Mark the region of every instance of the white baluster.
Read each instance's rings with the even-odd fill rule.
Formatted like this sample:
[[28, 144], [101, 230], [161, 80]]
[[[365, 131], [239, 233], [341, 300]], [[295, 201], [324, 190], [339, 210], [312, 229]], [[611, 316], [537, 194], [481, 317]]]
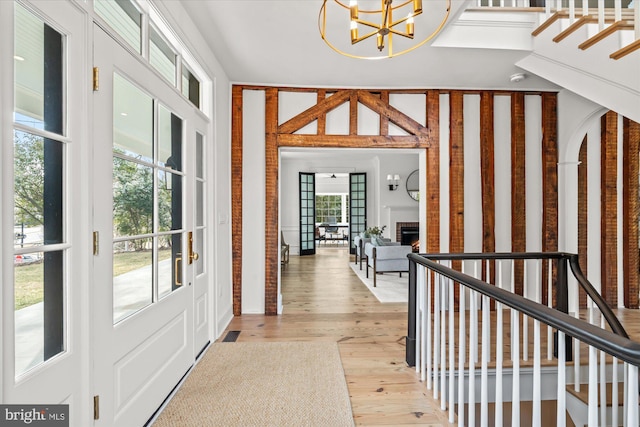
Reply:
[[[503, 308], [501, 303], [496, 303], [496, 378], [495, 417], [495, 426], [503, 426], [503, 354], [504, 350], [503, 345], [503, 336], [504, 332], [503, 317]], [[499, 284], [501, 280], [501, 269], [499, 269]]]
[[[455, 399], [455, 386], [454, 388], [455, 380], [455, 347], [454, 314], [455, 316], [454, 307], [454, 281], [450, 279], [449, 284], [449, 379], [448, 383], [449, 399], [449, 422], [453, 423], [455, 419], [454, 403]], [[458, 374], [463, 376], [463, 370]]]
[[557, 416], [556, 427], [566, 427], [566, 369], [565, 334], [558, 330], [558, 360], [557, 383]]
[[597, 373], [598, 367], [597, 354], [597, 350], [594, 346], [589, 346], [589, 374], [588, 397], [588, 426], [598, 426], [598, 377]]
[[637, 397], [639, 393], [638, 382], [638, 367], [633, 365], [629, 365], [628, 370], [628, 379], [627, 381], [628, 385], [627, 396], [635, 396], [629, 399], [629, 405], [627, 409], [627, 426], [636, 426], [640, 425], [639, 415], [638, 410], [638, 402]]
[[534, 340], [534, 357], [533, 380], [533, 401], [532, 426], [537, 427], [541, 427], [541, 355], [540, 324], [539, 320], [534, 320], [533, 324]]
[[426, 306], [426, 325], [425, 327], [427, 336], [426, 339], [426, 348], [425, 352], [426, 362], [426, 369], [427, 389], [431, 389], [433, 385], [432, 380], [432, 330], [433, 326], [432, 317], [432, 301], [431, 297], [433, 285], [432, 280], [432, 271], [427, 271], [427, 286], [426, 297], [427, 301]]
[[624, 361], [623, 368], [623, 376], [624, 380], [623, 391], [623, 400], [624, 404], [623, 411], [623, 425], [628, 427], [628, 415], [630, 403], [630, 395], [628, 391], [629, 383], [628, 379], [629, 371], [629, 364]]
[[424, 339], [423, 325], [424, 313], [425, 310], [423, 296], [426, 285], [422, 273], [424, 267], [416, 263], [416, 296], [415, 343], [415, 369], [417, 373], [421, 373], [421, 381], [424, 381], [423, 347]]
[[575, 21], [575, 2], [574, 0], [570, 0], [569, 3], [569, 22], [572, 23]]
[[441, 275], [437, 274], [435, 278], [434, 287], [434, 321], [433, 360], [433, 378], [434, 382], [433, 387], [434, 399], [439, 400], [439, 363], [440, 347], [439, 349], [440, 341], [440, 294], [441, 282], [443, 279]]
[[[552, 272], [553, 268], [553, 260], [549, 259], [547, 268], [548, 272], [547, 285], [547, 303], [548, 307], [553, 308], [553, 276]], [[553, 329], [551, 326], [547, 326], [547, 359], [552, 360], [553, 356], [552, 352], [553, 346]]]
[[611, 426], [618, 426], [618, 411], [617, 409], [619, 405], [619, 396], [618, 389], [619, 391], [618, 368], [618, 359], [614, 357], [612, 365], [612, 402], [611, 407], [615, 409], [612, 412], [612, 419]]
[[[528, 361], [528, 327], [528, 316], [523, 314], [522, 352], [523, 360]], [[527, 267], [528, 263], [526, 259], [523, 262], [523, 296], [528, 299], [528, 274]]]
[[458, 409], [458, 425], [461, 427], [465, 426], [464, 419], [465, 421], [464, 404], [464, 378], [466, 355], [466, 290], [461, 287], [459, 301], [459, 318], [458, 359]]
[[477, 360], [478, 335], [477, 300], [475, 291], [470, 291], [470, 304], [469, 353], [469, 380], [468, 378], [469, 395], [467, 409], [468, 407], [468, 425], [473, 426], [475, 425], [475, 409], [476, 405], [475, 392], [475, 360]]
[[447, 354], [446, 339], [447, 341], [446, 328], [446, 318], [447, 296], [447, 291], [448, 287], [446, 285], [451, 279], [444, 279], [442, 285], [441, 294], [440, 315], [441, 313], [440, 328], [440, 372], [441, 377], [440, 380], [440, 397], [441, 409], [445, 411], [447, 402], [446, 387], [446, 380]]
[[512, 323], [512, 343], [513, 347], [512, 352], [513, 374], [512, 395], [512, 418], [511, 425], [516, 426], [520, 425], [520, 370], [519, 329], [520, 328], [519, 321], [519, 314], [515, 309], [511, 309]]
[[488, 364], [490, 356], [490, 301], [488, 296], [482, 296], [482, 350], [481, 373], [481, 427], [488, 427], [488, 417], [489, 413], [488, 404], [489, 389], [488, 384]]
[[[600, 404], [600, 425], [605, 426], [607, 425], [607, 417], [606, 410], [603, 409], [607, 407], [607, 393], [606, 386], [607, 382], [606, 373], [606, 367], [607, 369], [605, 354], [603, 351], [600, 351]], [[605, 323], [604, 316], [601, 316], [601, 328], [605, 329]]]

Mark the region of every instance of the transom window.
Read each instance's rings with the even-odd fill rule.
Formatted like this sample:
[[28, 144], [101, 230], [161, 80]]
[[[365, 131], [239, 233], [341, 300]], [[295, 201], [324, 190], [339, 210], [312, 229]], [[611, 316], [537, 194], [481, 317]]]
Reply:
[[197, 66], [186, 50], [159, 18], [153, 19], [156, 15], [150, 3], [143, 0], [136, 1], [130, 0], [94, 0], [94, 9], [97, 15], [108, 24], [111, 28], [124, 42], [129, 47], [136, 53], [147, 59], [150, 65], [172, 85], [178, 89], [194, 106], [201, 109], [201, 81], [193, 71]]

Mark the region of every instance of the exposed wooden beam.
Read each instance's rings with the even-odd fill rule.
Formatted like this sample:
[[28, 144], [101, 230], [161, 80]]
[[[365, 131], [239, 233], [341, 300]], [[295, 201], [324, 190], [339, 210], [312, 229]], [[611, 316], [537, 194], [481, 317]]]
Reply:
[[358, 90], [358, 101], [369, 108], [386, 118], [410, 134], [428, 136], [428, 129], [410, 117], [381, 100], [380, 98], [364, 90]]
[[232, 127], [231, 150], [231, 182], [232, 202], [231, 211], [232, 221], [231, 225], [232, 229], [232, 254], [233, 314], [237, 316], [241, 315], [242, 277], [242, 226], [243, 210], [242, 206], [243, 192], [242, 178], [243, 162], [243, 88], [240, 86], [232, 86]]
[[[542, 98], [542, 168], [541, 172], [542, 180], [542, 252], [556, 252], [558, 248], [558, 169], [557, 118], [557, 95], [553, 93], [543, 93]], [[543, 282], [543, 304], [547, 303], [548, 295], [548, 263], [543, 263], [542, 274]], [[556, 290], [557, 272], [557, 266], [553, 263], [552, 274], [552, 289]], [[555, 293], [554, 291], [552, 303], [555, 307]]]
[[439, 138], [440, 128], [439, 118], [440, 110], [440, 95], [438, 90], [429, 90], [427, 93], [427, 124], [430, 134], [430, 145], [427, 150], [426, 193], [423, 197], [426, 197], [427, 211], [427, 239], [426, 250], [431, 253], [438, 253], [441, 251], [440, 244], [440, 136]]
[[370, 135], [314, 135], [292, 134], [279, 134], [277, 137], [278, 146], [297, 147], [332, 148], [423, 148], [428, 148], [428, 136], [392, 136]]
[[[326, 132], [326, 113], [323, 113], [318, 116], [317, 121], [317, 134], [320, 135], [324, 135]], [[317, 93], [317, 103], [319, 103], [324, 100], [326, 99], [326, 90], [322, 89], [320, 89]]]
[[[463, 112], [464, 102], [464, 93], [457, 91], [452, 91], [450, 95], [450, 130], [449, 153], [450, 157], [449, 176], [449, 196], [450, 200], [449, 237], [449, 252], [454, 253], [460, 253], [464, 252], [464, 195], [465, 191], [464, 180], [464, 116]], [[452, 261], [452, 269], [460, 270], [461, 261]], [[456, 286], [454, 292], [454, 300], [457, 304], [458, 298], [459, 287]]]
[[349, 108], [350, 106], [349, 123], [349, 135], [358, 135], [358, 100], [356, 92], [352, 92], [350, 96], [350, 103]]
[[617, 204], [617, 113], [609, 112], [602, 117], [601, 134], [601, 294], [611, 307], [617, 307], [617, 217], [618, 213]]
[[279, 155], [277, 142], [278, 106], [278, 89], [272, 88], [266, 90], [266, 110], [265, 125], [266, 129], [265, 140], [265, 168], [266, 178], [265, 187], [266, 191], [265, 198], [265, 315], [277, 315], [278, 289], [278, 270], [280, 266], [280, 248], [278, 244], [279, 190], [278, 182], [279, 166]]
[[[379, 135], [388, 135], [389, 133], [389, 120], [388, 118], [381, 115], [379, 119], [380, 125]], [[388, 104], [389, 102], [389, 91], [382, 91], [380, 94], [380, 98], [383, 103]]]
[[[494, 98], [491, 92], [486, 91], [481, 93], [480, 98], [480, 168], [482, 211], [482, 227], [483, 231], [482, 244], [482, 248], [483, 252], [490, 253], [495, 252], [495, 161], [494, 138]], [[487, 277], [487, 267], [486, 262], [482, 264], [483, 277], [490, 283], [495, 283], [495, 261], [490, 262], [490, 277]]]
[[623, 224], [624, 245], [623, 249], [624, 277], [625, 284], [624, 291], [624, 307], [632, 309], [637, 309], [639, 305], [638, 297], [639, 287], [639, 248], [640, 192], [639, 178], [640, 174], [640, 163], [639, 159], [640, 147], [640, 124], [639, 124], [624, 117], [623, 125]]
[[[518, 92], [511, 94], [511, 192], [512, 196], [511, 203], [511, 226], [512, 252], [524, 252], [526, 249], [526, 205], [525, 194], [526, 190], [525, 175], [525, 98], [524, 94]], [[514, 264], [515, 293], [522, 295], [523, 291], [523, 263], [516, 261]]]
[[342, 90], [344, 91], [339, 91], [328, 97], [320, 101], [315, 105], [311, 107], [284, 123], [277, 127], [277, 133], [282, 134], [292, 134], [310, 123], [318, 119], [334, 109], [348, 101], [353, 91], [349, 90]]

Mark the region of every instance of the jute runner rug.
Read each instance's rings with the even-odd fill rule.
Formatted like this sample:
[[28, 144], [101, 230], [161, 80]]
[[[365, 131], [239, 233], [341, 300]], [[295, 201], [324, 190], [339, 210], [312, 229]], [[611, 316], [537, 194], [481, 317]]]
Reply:
[[349, 396], [337, 344], [333, 342], [324, 343], [288, 342], [267, 343], [217, 343], [213, 344], [154, 423], [152, 427], [232, 426], [354, 426]]

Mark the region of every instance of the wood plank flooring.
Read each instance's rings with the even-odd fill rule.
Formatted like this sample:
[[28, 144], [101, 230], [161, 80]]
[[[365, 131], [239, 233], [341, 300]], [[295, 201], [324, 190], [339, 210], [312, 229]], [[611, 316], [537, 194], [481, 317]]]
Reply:
[[405, 364], [405, 338], [407, 331], [407, 304], [382, 304], [374, 297], [351, 270], [348, 263], [354, 261], [345, 248], [321, 248], [315, 256], [291, 256], [289, 263], [282, 271], [283, 314], [279, 316], [243, 315], [234, 318], [219, 340], [224, 338], [228, 331], [240, 331], [237, 342], [268, 341], [334, 341], [338, 343], [350, 395], [355, 424], [359, 426], [399, 426], [403, 425], [448, 426], [446, 415], [413, 370]]

